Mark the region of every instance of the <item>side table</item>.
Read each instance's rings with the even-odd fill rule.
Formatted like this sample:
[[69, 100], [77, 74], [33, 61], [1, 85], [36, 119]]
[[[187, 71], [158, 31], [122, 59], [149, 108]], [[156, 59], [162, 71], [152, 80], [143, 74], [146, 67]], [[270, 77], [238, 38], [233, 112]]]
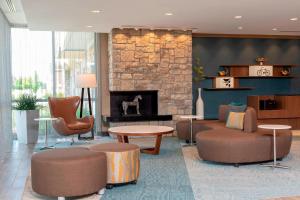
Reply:
[[45, 127], [46, 125], [45, 130], [45, 146], [39, 149], [41, 150], [52, 149], [56, 147], [52, 146], [48, 146], [48, 121], [54, 121], [58, 119], [56, 118], [48, 118], [44, 117], [46, 118], [37, 118], [33, 120], [38, 121], [44, 121], [45, 123]]
[[190, 138], [190, 142], [189, 146], [192, 146], [193, 144], [193, 120], [196, 119], [203, 120], [204, 118], [203, 116], [193, 115], [183, 115], [179, 117], [182, 119], [189, 119], [190, 121], [190, 127], [191, 125], [190, 130], [191, 137]]
[[287, 125], [280, 125], [270, 124], [266, 124], [264, 125], [259, 125], [258, 128], [265, 129], [273, 130], [273, 152], [274, 154], [273, 159], [273, 164], [262, 164], [262, 166], [276, 168], [281, 168], [286, 169], [290, 168], [288, 166], [284, 166], [277, 162], [277, 154], [276, 149], [277, 151], [276, 142], [276, 130], [282, 130], [291, 129], [291, 126]]

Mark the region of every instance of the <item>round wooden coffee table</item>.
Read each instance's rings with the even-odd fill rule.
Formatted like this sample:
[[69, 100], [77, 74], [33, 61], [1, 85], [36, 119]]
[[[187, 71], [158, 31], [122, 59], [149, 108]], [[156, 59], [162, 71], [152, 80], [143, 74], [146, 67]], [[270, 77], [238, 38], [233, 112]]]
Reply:
[[171, 127], [165, 126], [144, 125], [143, 125], [134, 125], [130, 126], [126, 126], [114, 127], [108, 129], [108, 132], [117, 136], [119, 142], [124, 143], [129, 143], [128, 136], [156, 136], [156, 140], [155, 147], [153, 148], [149, 148], [141, 149], [141, 152], [144, 153], [155, 155], [159, 154], [162, 137], [163, 134], [169, 134], [173, 132], [175, 130]]

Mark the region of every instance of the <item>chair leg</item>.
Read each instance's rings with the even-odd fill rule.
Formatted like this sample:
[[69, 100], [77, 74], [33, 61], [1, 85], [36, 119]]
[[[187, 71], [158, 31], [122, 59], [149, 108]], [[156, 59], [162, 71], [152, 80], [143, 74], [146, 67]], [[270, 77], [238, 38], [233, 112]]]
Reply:
[[72, 146], [75, 142], [74, 140], [74, 136], [72, 136], [72, 140], [70, 145]]
[[92, 128], [91, 131], [91, 137], [81, 137], [81, 134], [78, 134], [78, 140], [94, 140], [94, 128]]

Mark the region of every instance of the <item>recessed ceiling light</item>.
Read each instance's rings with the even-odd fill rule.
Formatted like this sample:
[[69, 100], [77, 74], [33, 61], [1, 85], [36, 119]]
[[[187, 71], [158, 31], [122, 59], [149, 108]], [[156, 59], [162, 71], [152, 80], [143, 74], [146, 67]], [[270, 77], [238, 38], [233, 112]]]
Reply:
[[292, 21], [297, 21], [299, 19], [296, 17], [289, 19]]
[[241, 30], [244, 28], [241, 26], [239, 26], [238, 29]]
[[92, 28], [94, 26], [89, 25], [85, 26], [88, 28]]
[[173, 14], [174, 13], [168, 12], [164, 14], [167, 16], [172, 16]]
[[275, 31], [279, 30], [276, 28], [271, 29], [274, 31]]
[[102, 10], [92, 10], [89, 12], [96, 13], [100, 13], [104, 11]]
[[239, 15], [238, 15], [233, 17], [236, 19], [241, 19], [243, 17]]

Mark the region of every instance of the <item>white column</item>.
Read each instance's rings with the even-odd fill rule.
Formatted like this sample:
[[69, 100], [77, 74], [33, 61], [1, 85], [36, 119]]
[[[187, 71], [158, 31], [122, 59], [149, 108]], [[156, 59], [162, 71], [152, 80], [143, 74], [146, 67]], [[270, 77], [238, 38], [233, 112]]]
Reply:
[[11, 85], [12, 81], [11, 66], [11, 35], [10, 26], [7, 20], [0, 10], [0, 139], [0, 147], [6, 148], [7, 146], [11, 144], [12, 140], [12, 119], [11, 98]]

